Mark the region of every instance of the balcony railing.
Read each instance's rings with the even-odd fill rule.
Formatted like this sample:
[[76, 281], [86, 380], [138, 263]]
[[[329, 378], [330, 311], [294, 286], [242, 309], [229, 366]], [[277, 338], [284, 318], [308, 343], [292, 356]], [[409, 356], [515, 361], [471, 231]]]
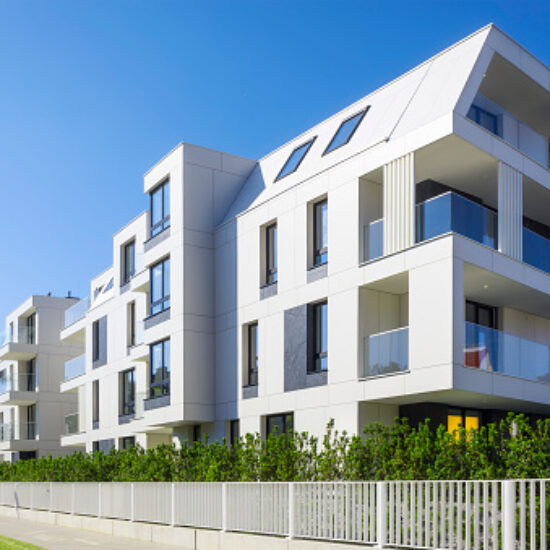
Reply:
[[0, 441], [27, 440], [33, 440], [37, 438], [38, 434], [38, 424], [35, 422], [27, 422], [23, 423], [15, 423], [17, 424], [10, 423], [0, 424]]
[[80, 433], [79, 413], [71, 413], [73, 414], [66, 415], [64, 419], [64, 435], [72, 435]]
[[21, 391], [28, 391], [33, 392], [37, 390], [36, 375], [32, 373], [30, 374], [20, 374], [5, 378], [0, 378], [0, 395], [8, 392]]
[[6, 344], [13, 343], [36, 344], [36, 332], [34, 327], [30, 326], [23, 325], [19, 327], [17, 331], [8, 331], [0, 334], [0, 347]]
[[65, 311], [65, 328], [71, 325], [85, 316], [90, 306], [90, 301], [89, 296], [79, 301]]
[[528, 264], [546, 272], [550, 272], [550, 240], [524, 227], [523, 230], [523, 261]]
[[364, 370], [363, 377], [369, 377], [408, 371], [409, 344], [408, 339], [409, 330], [408, 327], [400, 328], [368, 336], [364, 338]]
[[496, 213], [454, 192], [448, 192], [416, 205], [416, 242], [421, 242], [437, 236], [452, 232], [462, 235], [496, 250], [498, 229]]
[[65, 363], [65, 381], [69, 380], [79, 376], [85, 373], [85, 362], [86, 356], [83, 354], [70, 360]]
[[497, 330], [472, 323], [465, 322], [465, 333], [464, 365], [482, 370], [509, 375], [528, 380], [550, 383], [550, 346], [542, 344]]
[[379, 219], [364, 226], [364, 257], [365, 261], [374, 259], [383, 256], [384, 252], [383, 247], [384, 219]]

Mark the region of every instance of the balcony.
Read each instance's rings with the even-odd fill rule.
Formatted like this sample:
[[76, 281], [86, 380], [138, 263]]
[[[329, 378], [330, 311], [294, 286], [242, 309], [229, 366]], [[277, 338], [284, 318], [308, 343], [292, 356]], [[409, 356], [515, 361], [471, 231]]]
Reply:
[[364, 255], [365, 261], [372, 260], [380, 257], [384, 255], [383, 245], [384, 219], [380, 219], [375, 221], [374, 221], [364, 227]]
[[0, 360], [29, 360], [35, 357], [37, 353], [36, 336], [34, 327], [29, 327], [25, 325], [20, 327], [16, 332], [10, 331], [0, 336]]
[[364, 356], [364, 367], [363, 378], [372, 377], [382, 375], [393, 374], [408, 371], [409, 342], [408, 339], [409, 331], [408, 327], [402, 327], [397, 329], [375, 334], [365, 337], [363, 342]]
[[149, 357], [149, 347], [144, 344], [144, 322], [145, 321], [141, 320], [136, 322], [134, 337], [133, 343], [127, 346], [127, 354], [132, 361], [147, 361]]
[[79, 419], [79, 413], [72, 413], [64, 417], [64, 434], [65, 436], [69, 435], [73, 435], [81, 433]]
[[85, 372], [85, 362], [86, 358], [85, 354], [83, 354], [70, 360], [65, 363], [65, 376], [64, 381], [68, 381], [84, 374]]
[[546, 272], [550, 274], [550, 240], [549, 240], [525, 227], [523, 229], [523, 261], [530, 265]]
[[486, 371], [509, 375], [526, 380], [550, 383], [550, 346], [542, 344], [497, 330], [472, 323], [465, 322], [465, 331], [464, 366]]
[[37, 395], [36, 374], [20, 374], [5, 378], [0, 378], [0, 405], [29, 405], [37, 402]]
[[90, 301], [89, 296], [79, 301], [65, 311], [64, 327], [67, 328], [81, 319], [84, 318], [90, 306]]
[[24, 423], [10, 423], [0, 424], [0, 450], [5, 451], [31, 450], [36, 448], [36, 441], [38, 437], [38, 424], [35, 422], [26, 422]]

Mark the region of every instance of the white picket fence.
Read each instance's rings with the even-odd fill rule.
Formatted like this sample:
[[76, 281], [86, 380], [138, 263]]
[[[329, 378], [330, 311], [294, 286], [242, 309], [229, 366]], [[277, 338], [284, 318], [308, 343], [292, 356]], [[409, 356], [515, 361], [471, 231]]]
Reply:
[[164, 482], [134, 483], [0, 483], [0, 505], [19, 508], [142, 522], [284, 536], [292, 538], [348, 542], [406, 548], [475, 550], [479, 549], [528, 550], [546, 550], [550, 535], [547, 525], [547, 501], [550, 505], [550, 480], [507, 480], [503, 481], [434, 481], [259, 483], [176, 483]]

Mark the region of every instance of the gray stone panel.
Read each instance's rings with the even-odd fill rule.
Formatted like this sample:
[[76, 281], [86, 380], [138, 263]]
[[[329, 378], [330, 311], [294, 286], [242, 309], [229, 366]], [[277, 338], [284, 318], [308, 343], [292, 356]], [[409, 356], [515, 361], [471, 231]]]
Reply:
[[261, 287], [260, 290], [260, 300], [262, 300], [268, 298], [272, 296], [277, 295], [278, 292], [277, 283], [272, 283], [272, 284], [265, 286]]
[[317, 280], [327, 277], [328, 271], [328, 264], [326, 263], [319, 266], [311, 268], [307, 272], [307, 284]]
[[149, 317], [144, 320], [144, 329], [146, 330], [165, 321], [170, 319], [170, 309], [168, 309]]
[[170, 404], [170, 395], [167, 395], [158, 397], [154, 398], [151, 398], [144, 400], [144, 410], [150, 410], [162, 407], [169, 406]]
[[307, 317], [308, 305], [302, 305], [291, 309], [284, 311], [284, 391], [290, 391], [300, 389], [306, 387], [307, 362]]
[[254, 398], [258, 396], [258, 386], [256, 385], [254, 386], [246, 386], [242, 388], [242, 399], [245, 399]]
[[144, 242], [144, 252], [146, 252], [161, 242], [165, 240], [170, 237], [170, 227], [169, 227], [151, 238]]

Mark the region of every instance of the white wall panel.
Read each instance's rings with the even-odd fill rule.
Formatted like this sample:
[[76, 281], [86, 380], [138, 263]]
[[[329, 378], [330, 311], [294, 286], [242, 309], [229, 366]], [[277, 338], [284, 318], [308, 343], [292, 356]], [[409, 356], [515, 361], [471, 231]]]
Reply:
[[498, 237], [499, 251], [518, 260], [522, 260], [523, 228], [523, 177], [521, 173], [507, 164], [500, 162], [498, 170]]

